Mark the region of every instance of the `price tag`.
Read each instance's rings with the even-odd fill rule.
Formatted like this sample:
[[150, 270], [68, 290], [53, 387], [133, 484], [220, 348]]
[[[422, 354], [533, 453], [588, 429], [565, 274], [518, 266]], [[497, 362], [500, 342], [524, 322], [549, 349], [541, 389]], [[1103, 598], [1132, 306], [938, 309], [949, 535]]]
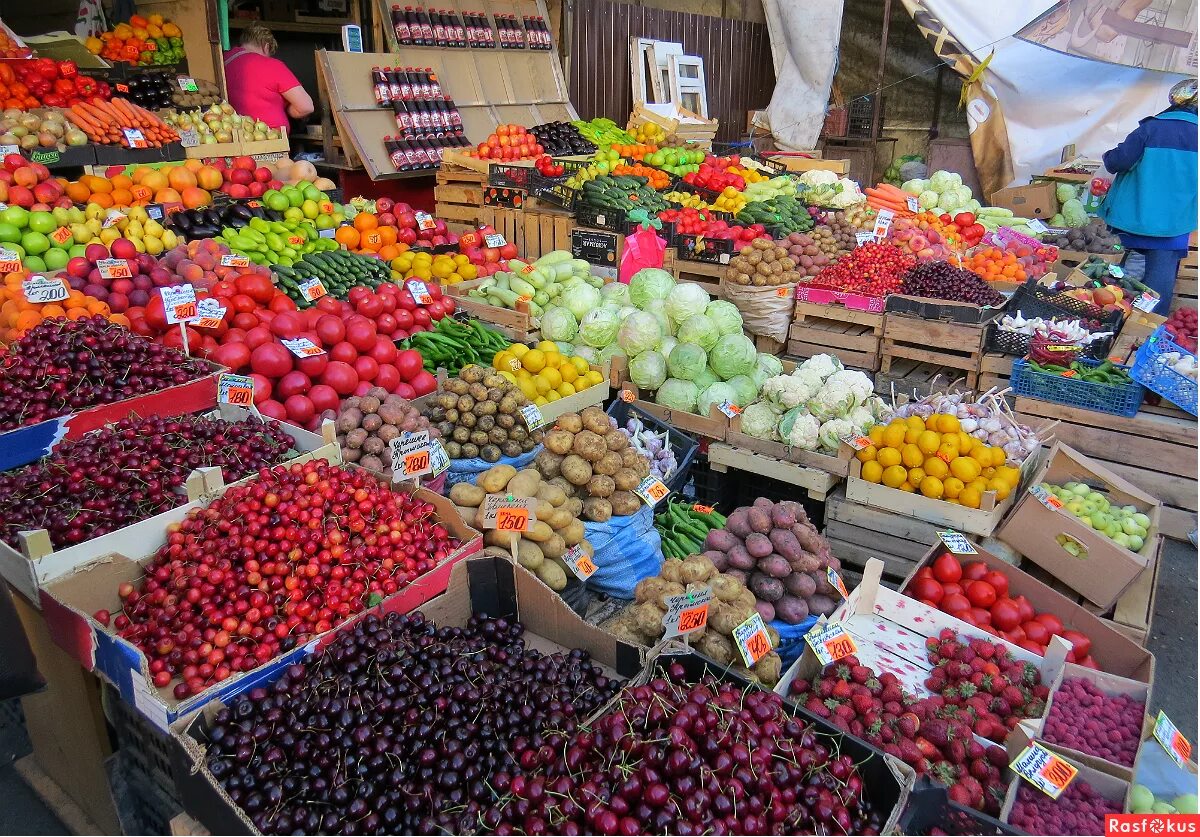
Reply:
[[581, 545], [577, 544], [563, 554], [562, 559], [580, 581], [585, 581], [593, 575], [598, 569], [591, 557], [584, 551]]
[[322, 229], [318, 231], [318, 238], [334, 239], [336, 231], [332, 228], [328, 228], [326, 229]]
[[517, 498], [504, 494], [490, 494], [485, 496], [483, 522], [484, 528], [518, 532], [528, 531], [536, 523], [535, 508], [536, 500], [529, 498]]
[[1132, 302], [1133, 308], [1149, 313], [1153, 311], [1157, 306], [1160, 300], [1157, 295], [1150, 293], [1142, 293]]
[[747, 668], [751, 667], [772, 650], [765, 626], [760, 614], [755, 612], [752, 616], [735, 628], [733, 634], [734, 641], [739, 650]]
[[499, 248], [505, 246], [507, 242], [503, 235], [496, 233], [485, 235], [484, 239], [486, 246], [490, 248]]
[[919, 212], [919, 203], [917, 197], [909, 195], [906, 199], [906, 205], [909, 211], [915, 213]]
[[805, 635], [805, 639], [823, 666], [830, 664], [857, 651], [857, 646], [840, 622], [830, 622], [821, 627], [816, 627]]
[[435, 222], [432, 216], [425, 212], [421, 211], [416, 211], [415, 216], [417, 223], [418, 229], [423, 230], [433, 229], [435, 226]]
[[318, 203], [320, 212], [324, 214], [332, 214], [334, 211], [334, 204], [328, 200], [324, 200]]
[[148, 187], [140, 185], [135, 185], [129, 188], [134, 201], [149, 201], [153, 193]]
[[636, 395], [631, 391], [626, 389], [622, 389], [620, 393], [620, 398], [623, 402], [627, 403], [631, 403], [636, 400]]
[[876, 240], [881, 240], [886, 237], [894, 217], [894, 211], [887, 209], [881, 209], [877, 214], [873, 230], [873, 235]]
[[938, 536], [950, 553], [957, 555], [972, 555], [977, 554], [977, 550], [962, 533], [951, 530], [937, 532]]
[[289, 339], [283, 339], [282, 342], [286, 348], [298, 357], [303, 358], [325, 354], [327, 352], [323, 348], [313, 343], [309, 338], [303, 337]]
[[704, 628], [707, 623], [709, 608], [713, 595], [711, 587], [706, 586], [699, 590], [670, 596], [665, 599], [667, 610], [662, 619], [662, 623], [665, 629], [664, 639], [689, 634]]
[[1153, 735], [1177, 764], [1181, 767], [1185, 767], [1191, 756], [1192, 748], [1190, 744], [1167, 717], [1164, 712], [1160, 710], [1153, 729]]
[[1074, 766], [1037, 743], [1033, 743], [1022, 751], [1010, 765], [1011, 769], [1020, 776], [1053, 799], [1057, 799], [1066, 788], [1071, 784], [1078, 772]]
[[876, 242], [875, 235], [871, 232], [856, 232], [855, 237], [857, 246], [863, 246], [864, 244]]
[[1063, 502], [1056, 496], [1039, 484], [1033, 486], [1028, 489], [1029, 493], [1044, 506], [1052, 510], [1057, 510], [1063, 507]]
[[181, 145], [186, 148], [197, 147], [200, 145], [198, 133], [194, 128], [183, 129], [178, 131]]
[[634, 493], [643, 499], [646, 503], [652, 507], [654, 506], [669, 494], [669, 490], [662, 481], [657, 478], [652, 476], [648, 476], [642, 480], [634, 490]]
[[432, 303], [433, 299], [429, 292], [427, 285], [423, 281], [411, 279], [406, 281], [405, 285], [409, 292], [417, 303], [423, 305], [428, 305]]
[[1075, 377], [1077, 374], [1076, 370], [1070, 369], [1063, 373], [1062, 373], [1060, 377], [1069, 378]]
[[23, 293], [28, 302], [35, 304], [58, 302], [68, 299], [69, 292], [64, 280], [60, 278], [50, 278], [40, 275], [33, 275], [22, 282]]
[[327, 291], [320, 278], [312, 278], [299, 283], [298, 288], [306, 299], [311, 302], [315, 301], [328, 294]]
[[221, 257], [220, 263], [222, 266], [243, 267], [249, 266], [250, 261], [247, 256], [235, 254], [226, 254]]
[[218, 402], [237, 406], [250, 407], [253, 402], [253, 395], [254, 387], [253, 380], [248, 376], [223, 373], [218, 377]]
[[826, 577], [829, 584], [840, 593], [843, 599], [848, 598], [848, 592], [843, 580], [837, 572], [831, 567], [827, 567], [826, 572]]
[[110, 228], [116, 225], [121, 221], [127, 218], [126, 214], [115, 208], [109, 208], [102, 224], [102, 229]]
[[790, 290], [786, 287], [778, 287], [775, 292], [777, 297], [782, 298], [787, 298], [790, 294]]
[[845, 437], [841, 437], [841, 440], [858, 451], [864, 450], [874, 444], [869, 437], [861, 435], [849, 435]]
[[165, 310], [166, 320], [169, 324], [188, 322], [197, 318], [197, 303], [194, 286], [188, 284], [162, 287], [161, 294]]
[[0, 145], [0, 155], [16, 154], [20, 154], [20, 146], [13, 144], [6, 144], [4, 145]]
[[379, 249], [382, 244], [382, 234], [376, 231], [367, 232], [363, 237], [363, 244], [364, 248], [372, 248]]
[[288, 244], [295, 246], [303, 246], [306, 242], [305, 237], [297, 234], [292, 234], [287, 237]]
[[130, 88], [127, 84], [121, 83], [116, 83], [115, 86], [116, 91], [122, 93], [129, 93]]
[[1110, 264], [1108, 268], [1108, 274], [1118, 279], [1124, 278], [1125, 274], [1123, 268], [1118, 265]]
[[223, 321], [226, 311], [215, 297], [207, 297], [198, 301], [197, 306], [197, 319], [193, 324], [198, 327], [211, 329], [219, 327]]
[[528, 404], [520, 408], [520, 413], [528, 429], [532, 431], [543, 427], [546, 423], [545, 419], [537, 405], [533, 404]]
[[198, 92], [198, 87], [196, 82], [193, 77], [180, 76], [177, 80], [181, 90], [185, 92]]
[[1033, 218], [1028, 221], [1026, 225], [1030, 230], [1040, 235], [1048, 231], [1049, 228], [1039, 219]]
[[123, 259], [109, 258], [111, 259], [102, 259], [96, 262], [96, 266], [102, 278], [111, 280], [113, 279], [132, 278], [132, 273], [127, 261]]
[[124, 128], [123, 131], [125, 138], [130, 148], [138, 149], [147, 148], [148, 143], [140, 129], [130, 128]]
[[14, 251], [0, 249], [0, 274], [17, 272], [21, 267], [21, 261], [19, 255]]
[[715, 511], [715, 507], [710, 505], [696, 503], [692, 505], [692, 510], [700, 514], [710, 514]]
[[728, 400], [720, 402], [718, 405], [718, 410], [731, 419], [741, 414], [742, 412], [741, 408]]
[[72, 238], [72, 234], [69, 228], [63, 226], [58, 228], [52, 233], [50, 234], [50, 238], [58, 244], [63, 244]]
[[391, 461], [394, 481], [416, 478], [432, 472], [430, 437], [428, 430], [413, 432], [405, 432], [390, 441]]
[[523, 276], [527, 276], [533, 273], [537, 268], [532, 264], [527, 264], [519, 270], [519, 274]]
[[431, 475], [436, 477], [448, 468], [450, 463], [449, 458], [440, 440], [435, 438], [431, 444]]

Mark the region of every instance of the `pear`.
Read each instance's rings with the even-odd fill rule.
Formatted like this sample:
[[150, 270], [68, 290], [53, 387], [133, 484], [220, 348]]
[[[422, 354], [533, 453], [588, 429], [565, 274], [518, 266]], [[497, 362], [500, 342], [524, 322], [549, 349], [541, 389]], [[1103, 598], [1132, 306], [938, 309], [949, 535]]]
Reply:
[[144, 232], [146, 237], [161, 238], [164, 232], [164, 229], [160, 223], [155, 220], [151, 219], [144, 224]]
[[150, 219], [144, 206], [136, 206], [131, 208], [127, 211], [127, 215], [130, 221], [135, 221], [140, 223], [144, 223]]
[[90, 238], [98, 238], [103, 227], [103, 223], [100, 219], [90, 218], [85, 221], [83, 225], [86, 229], [90, 231]]
[[88, 242], [94, 237], [92, 232], [85, 224], [71, 224], [69, 228], [72, 234], [74, 241], [78, 243]]

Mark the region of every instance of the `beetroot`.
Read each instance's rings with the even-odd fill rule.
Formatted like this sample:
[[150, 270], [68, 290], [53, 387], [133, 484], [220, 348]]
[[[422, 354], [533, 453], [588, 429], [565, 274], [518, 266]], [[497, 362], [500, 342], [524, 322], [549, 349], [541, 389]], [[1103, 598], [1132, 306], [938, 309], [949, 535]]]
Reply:
[[1082, 678], [1066, 678], [1053, 698], [1043, 734], [1044, 739], [1121, 765], [1132, 766], [1140, 743], [1145, 703], [1126, 695], [1108, 696], [1089, 680]]
[[1019, 785], [1016, 799], [1009, 817], [1009, 823], [1032, 834], [1073, 835], [1100, 835], [1105, 833], [1105, 814], [1121, 814], [1123, 806], [1105, 799], [1085, 781], [1077, 778], [1055, 800], [1022, 780]]

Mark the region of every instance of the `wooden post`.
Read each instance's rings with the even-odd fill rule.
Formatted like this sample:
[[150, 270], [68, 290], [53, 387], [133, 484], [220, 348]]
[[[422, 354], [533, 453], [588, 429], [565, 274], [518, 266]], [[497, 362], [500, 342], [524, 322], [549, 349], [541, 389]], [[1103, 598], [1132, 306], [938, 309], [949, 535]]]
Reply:
[[890, 27], [890, 20], [892, 5], [892, 0], [884, 0], [881, 40], [878, 65], [876, 76], [876, 84], [872, 110], [872, 128], [870, 140], [878, 139], [881, 130], [882, 112], [882, 91], [884, 84], [886, 65], [886, 54], [888, 46]]

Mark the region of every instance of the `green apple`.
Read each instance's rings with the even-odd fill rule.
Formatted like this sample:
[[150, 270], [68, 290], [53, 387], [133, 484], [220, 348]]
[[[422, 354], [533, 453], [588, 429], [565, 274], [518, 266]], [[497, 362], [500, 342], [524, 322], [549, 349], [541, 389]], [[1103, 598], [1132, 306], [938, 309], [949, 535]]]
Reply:
[[12, 225], [20, 229], [27, 229], [30, 212], [22, 207], [11, 205], [0, 211], [0, 222]]
[[53, 247], [44, 254], [43, 258], [48, 270], [61, 270], [65, 268], [70, 258], [69, 253], [64, 249], [57, 247]]
[[1121, 547], [1128, 548], [1130, 544], [1130, 536], [1124, 533], [1118, 531], [1115, 535], [1111, 535], [1111, 539]]
[[1065, 509], [1078, 517], [1084, 513], [1085, 504], [1078, 500], [1071, 500], [1065, 503]]

